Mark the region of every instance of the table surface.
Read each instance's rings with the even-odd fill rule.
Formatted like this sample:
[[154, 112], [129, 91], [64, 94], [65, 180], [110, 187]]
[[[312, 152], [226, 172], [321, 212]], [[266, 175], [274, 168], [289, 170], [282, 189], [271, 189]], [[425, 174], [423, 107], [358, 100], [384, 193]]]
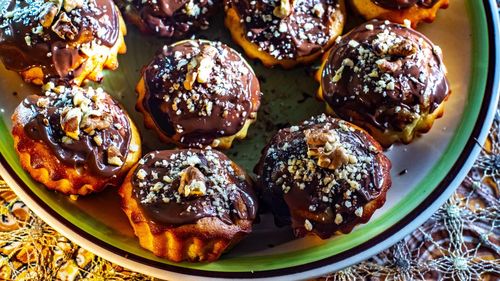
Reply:
[[[465, 280], [500, 280], [500, 108], [496, 114], [487, 142], [482, 146], [483, 150], [466, 178], [451, 198], [426, 222], [412, 233], [385, 251], [363, 262], [321, 278], [329, 280], [356, 280], [363, 279], [386, 280], [440, 280], [444, 279]], [[0, 280], [155, 280], [150, 277], [127, 270], [109, 262], [76, 245], [58, 233], [30, 211], [0, 178]]]

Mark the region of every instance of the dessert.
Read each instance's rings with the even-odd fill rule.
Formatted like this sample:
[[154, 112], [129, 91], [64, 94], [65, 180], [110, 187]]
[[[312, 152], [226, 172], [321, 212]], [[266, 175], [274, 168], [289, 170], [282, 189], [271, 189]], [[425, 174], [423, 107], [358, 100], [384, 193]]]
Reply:
[[391, 164], [388, 158], [383, 154], [381, 146], [361, 128], [342, 120], [322, 115], [311, 118], [299, 125], [280, 130], [269, 142], [263, 151], [261, 159], [255, 170], [258, 177], [257, 183], [262, 199], [273, 212], [277, 225], [291, 225], [297, 238], [310, 234], [314, 234], [325, 240], [337, 232], [348, 233], [358, 224], [367, 222], [375, 211], [385, 203], [386, 193], [391, 185], [390, 169]]
[[376, 19], [387, 20], [398, 23], [403, 24], [405, 20], [409, 20], [413, 28], [417, 27], [418, 24], [422, 22], [433, 22], [439, 9], [447, 9], [450, 0], [350, 0], [351, 5], [355, 11], [367, 20]]
[[226, 27], [230, 30], [233, 40], [243, 48], [248, 56], [252, 58], [258, 58], [265, 66], [270, 67], [280, 65], [285, 68], [290, 68], [298, 64], [308, 64], [316, 59], [333, 44], [334, 40], [342, 31], [346, 18], [344, 0], [306, 0], [302, 1], [284, 0], [259, 1], [241, 0], [226, 0], [225, 5], [226, 16], [225, 21]]
[[223, 154], [215, 150], [182, 149], [176, 150], [154, 151], [144, 156], [130, 172], [119, 191], [122, 201], [122, 208], [127, 215], [141, 246], [151, 251], [156, 255], [176, 262], [185, 261], [216, 261], [222, 253], [233, 246], [251, 231], [258, 207], [251, 180], [242, 169]]
[[442, 59], [441, 49], [420, 33], [408, 27], [387, 21], [372, 20], [357, 27], [337, 41], [324, 61], [322, 67], [318, 73], [321, 86], [318, 92], [318, 97], [327, 103], [327, 111], [336, 115], [365, 129], [386, 148], [396, 142], [410, 143], [417, 135], [427, 132], [432, 127], [434, 120], [443, 114], [444, 102], [450, 94], [450, 90], [446, 75], [447, 71]]
[[44, 184], [47, 188], [71, 195], [86, 195], [90, 193], [100, 191], [107, 186], [119, 186], [127, 171], [139, 160], [141, 153], [141, 146], [140, 137], [134, 124], [119, 104], [109, 95], [99, 88], [89, 88], [85, 89], [75, 86], [56, 86], [52, 83], [48, 83], [44, 88], [42, 96], [32, 95], [23, 100], [12, 116], [14, 144], [22, 166], [35, 180]]
[[118, 67], [117, 54], [125, 54], [126, 48], [123, 37], [126, 32], [126, 27], [117, 8], [111, 0], [7, 0], [0, 11], [0, 58], [7, 69], [18, 72], [25, 81], [40, 85], [50, 81], [60, 80], [78, 85], [87, 79], [98, 82], [103, 78], [102, 70], [105, 68], [114, 70]]
[[230, 148], [234, 139], [245, 139], [249, 125], [256, 121], [261, 95], [258, 79], [249, 65], [237, 52], [222, 43], [203, 40], [185, 40], [162, 48], [150, 63], [143, 69], [141, 78], [137, 86], [138, 98], [136, 107], [144, 116], [146, 127], [154, 129], [163, 141], [173, 143], [180, 147], [203, 147], [210, 146], [220, 148]]
[[185, 38], [195, 31], [207, 29], [209, 25], [208, 19], [215, 13], [220, 4], [219, 0], [184, 0], [180, 1], [176, 0], [116, 0], [117, 4], [123, 12], [127, 20], [139, 28], [141, 32], [167, 38]]

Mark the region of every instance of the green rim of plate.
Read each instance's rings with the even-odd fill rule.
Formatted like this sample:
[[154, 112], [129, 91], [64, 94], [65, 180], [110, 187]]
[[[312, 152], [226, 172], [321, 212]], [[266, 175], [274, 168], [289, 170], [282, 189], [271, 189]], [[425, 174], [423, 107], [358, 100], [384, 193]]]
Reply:
[[127, 237], [118, 235], [111, 229], [104, 224], [81, 212], [67, 200], [62, 200], [60, 196], [54, 196], [54, 192], [49, 191], [35, 182], [31, 178], [21, 167], [13, 148], [13, 140], [5, 121], [5, 115], [0, 115], [0, 135], [3, 139], [0, 143], [0, 152], [5, 158], [7, 162], [19, 177], [31, 190], [35, 194], [56, 212], [82, 231], [83, 231], [106, 243], [122, 250], [141, 257], [166, 264], [181, 267], [200, 270], [226, 272], [262, 271], [286, 268], [305, 264], [324, 259], [357, 246], [369, 240], [398, 222], [418, 206], [434, 189], [441, 182], [457, 160], [465, 146], [476, 122], [484, 95], [486, 86], [488, 63], [488, 43], [486, 16], [482, 1], [468, 0], [467, 4], [469, 16], [471, 20], [472, 44], [472, 65], [468, 98], [460, 124], [445, 152], [423, 180], [417, 184], [413, 191], [394, 206], [379, 217], [372, 220], [363, 227], [352, 232], [332, 239], [321, 245], [302, 250], [273, 255], [244, 257], [224, 258], [216, 262], [206, 264], [188, 263], [172, 263], [156, 257], [140, 247], [134, 237]]

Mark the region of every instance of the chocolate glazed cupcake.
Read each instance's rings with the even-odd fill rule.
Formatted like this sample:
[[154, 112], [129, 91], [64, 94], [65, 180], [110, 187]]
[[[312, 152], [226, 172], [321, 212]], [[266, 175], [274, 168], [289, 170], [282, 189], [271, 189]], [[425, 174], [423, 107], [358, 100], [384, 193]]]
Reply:
[[256, 0], [225, 0], [225, 7], [226, 14], [225, 25], [230, 30], [233, 40], [241, 46], [249, 57], [260, 59], [265, 66], [269, 67], [280, 65], [285, 68], [290, 68], [298, 64], [304, 64], [311, 63], [333, 44], [336, 37], [341, 34], [345, 20], [345, 9], [344, 0], [272, 0], [268, 1]]
[[352, 7], [356, 11], [367, 20], [375, 19], [386, 20], [403, 24], [407, 20], [411, 22], [411, 26], [414, 28], [421, 22], [433, 22], [439, 9], [447, 9], [450, 0], [350, 0]]
[[389, 160], [382, 152], [381, 146], [361, 128], [341, 120], [321, 115], [304, 122], [300, 125], [280, 130], [270, 141], [264, 150], [259, 163], [255, 168], [262, 199], [272, 211], [278, 225], [291, 225], [297, 238], [312, 233], [323, 239], [329, 238], [336, 232], [349, 233], [358, 223], [366, 223], [375, 211], [385, 203], [386, 192], [391, 186], [390, 168], [391, 164]]
[[111, 0], [7, 0], [0, 3], [0, 57], [7, 69], [19, 72], [25, 81], [40, 85], [50, 80], [61, 80], [79, 85], [86, 79], [101, 81], [103, 68], [114, 69], [118, 68], [117, 53], [124, 54], [126, 49], [123, 37], [127, 31], [118, 9]]
[[139, 160], [141, 154], [140, 137], [135, 126], [126, 113], [116, 101], [101, 89], [58, 86], [49, 83], [44, 88], [43, 96], [34, 95], [27, 97], [17, 108], [12, 118], [13, 124], [12, 132], [16, 151], [19, 156], [22, 167], [36, 180], [44, 184], [47, 188], [71, 195], [86, 195], [92, 192], [97, 192], [110, 185], [116, 186], [120, 184], [127, 171]]
[[422, 34], [410, 28], [394, 23], [374, 20], [361, 25], [342, 37], [332, 48], [322, 67], [318, 73], [321, 84], [318, 96], [327, 103], [327, 110], [366, 129], [386, 148], [395, 142], [410, 143], [416, 135], [429, 131], [435, 119], [443, 114], [444, 102], [450, 93], [449, 85], [446, 76], [446, 69], [443, 63], [441, 50]]
[[245, 139], [248, 128], [256, 120], [261, 96], [259, 83], [252, 69], [242, 57], [235, 51], [222, 43], [203, 40], [186, 40], [164, 47], [156, 56], [149, 65], [143, 69], [141, 79], [137, 86], [138, 97], [136, 108], [144, 115], [146, 127], [155, 129], [163, 141], [173, 143], [180, 147], [204, 147], [208, 146], [226, 149], [230, 147], [234, 139]]
[[142, 32], [168, 38], [186, 38], [187, 36], [200, 29], [207, 29], [209, 25], [208, 19], [213, 15], [220, 6], [220, 0], [116, 0], [117, 4], [123, 12], [127, 20], [137, 26]]
[[187, 150], [171, 150], [151, 152], [142, 158], [137, 166], [132, 169], [119, 192], [122, 199], [122, 208], [127, 215], [142, 247], [152, 251], [155, 255], [177, 262], [185, 260], [192, 261], [214, 261], [225, 251], [233, 246], [251, 231], [258, 207], [251, 180], [242, 169], [220, 152], [211, 149], [205, 150], [191, 149]]

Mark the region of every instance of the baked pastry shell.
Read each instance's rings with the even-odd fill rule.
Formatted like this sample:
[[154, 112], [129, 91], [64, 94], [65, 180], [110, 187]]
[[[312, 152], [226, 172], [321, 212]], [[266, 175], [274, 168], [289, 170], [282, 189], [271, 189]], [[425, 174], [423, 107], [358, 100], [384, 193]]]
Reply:
[[148, 219], [141, 209], [133, 194], [132, 178], [137, 167], [137, 164], [129, 172], [123, 184], [119, 190], [122, 209], [127, 216], [136, 236], [139, 240], [140, 245], [144, 248], [150, 251], [155, 255], [169, 260], [175, 262], [187, 261], [196, 262], [209, 262], [217, 260], [225, 251], [231, 248], [245, 237], [252, 229], [253, 220], [236, 220], [233, 225], [228, 225], [223, 222], [217, 217], [205, 217], [198, 220], [195, 223], [172, 227], [163, 226]]
[[[57, 191], [67, 195], [87, 195], [91, 193], [102, 191], [106, 187], [110, 185], [115, 186], [119, 186], [127, 172], [141, 157], [141, 144], [140, 135], [133, 121], [127, 116], [130, 126], [130, 131], [131, 135], [128, 154], [121, 169], [115, 176], [107, 178], [94, 175], [89, 171], [81, 167], [75, 167], [61, 162], [55, 155], [49, 146], [42, 141], [34, 140], [28, 137], [24, 130], [24, 124], [28, 121], [25, 117], [29, 115], [22, 112], [22, 108], [20, 105], [16, 110], [12, 117], [13, 126], [12, 133], [14, 140], [14, 147], [19, 157], [21, 165], [35, 180], [45, 185], [48, 189]], [[131, 149], [133, 147], [138, 149]]]
[[[420, 117], [416, 119], [402, 131], [390, 130], [382, 130], [367, 122], [364, 122], [360, 115], [353, 111], [350, 112], [352, 121], [365, 130], [385, 148], [389, 148], [392, 144], [400, 142], [405, 144], [409, 144], [417, 137], [430, 131], [433, 125], [435, 120], [443, 116], [445, 104], [451, 93], [451, 89], [446, 97], [434, 111], [430, 113], [420, 114]], [[319, 85], [316, 96], [319, 100], [325, 102], [325, 112], [330, 115], [340, 118], [328, 104], [323, 97], [322, 80], [322, 73], [330, 55], [330, 51], [323, 54], [321, 65], [319, 69], [315, 74], [315, 78]]]
[[415, 5], [409, 8], [400, 10], [393, 10], [382, 7], [372, 2], [372, 0], [349, 0], [352, 8], [365, 19], [368, 20], [374, 19], [387, 20], [398, 23], [403, 24], [405, 20], [410, 20], [412, 28], [415, 28], [422, 22], [432, 23], [435, 19], [437, 13], [439, 9], [446, 9], [449, 4], [449, 0], [438, 0], [435, 5], [430, 8], [419, 7]]
[[[346, 234], [351, 232], [355, 226], [366, 223], [369, 221], [375, 211], [380, 208], [385, 204], [387, 191], [392, 186], [392, 181], [390, 172], [392, 165], [389, 159], [382, 153], [383, 147], [370, 135], [362, 128], [352, 123], [346, 122], [354, 129], [365, 133], [366, 138], [371, 145], [379, 152], [374, 161], [379, 164], [382, 174], [383, 183], [380, 187], [380, 192], [379, 196], [363, 205], [363, 213], [360, 217], [354, 215], [355, 219], [339, 227], [330, 233], [317, 233], [313, 227], [313, 231], [307, 231], [303, 225], [291, 225], [295, 233], [296, 237], [303, 237], [309, 235], [315, 235], [323, 239], [328, 239], [334, 235], [343, 233]], [[290, 217], [297, 217], [303, 219], [307, 219], [316, 225], [323, 224], [323, 222], [318, 220], [317, 215], [313, 212], [289, 208]], [[261, 173], [265, 169], [263, 157], [254, 169], [256, 173]], [[263, 151], [263, 156], [271, 144], [269, 142]], [[265, 182], [260, 183], [260, 188], [264, 188]], [[276, 219], [280, 222], [280, 217]]]
[[243, 21], [235, 8], [231, 7], [227, 8], [225, 14], [225, 25], [229, 30], [234, 41], [243, 48], [247, 56], [251, 58], [260, 60], [264, 66], [271, 68], [278, 65], [286, 69], [290, 69], [298, 65], [306, 65], [311, 63], [317, 59], [332, 46], [338, 36], [342, 33], [346, 18], [345, 0], [339, 0], [339, 8], [332, 15], [329, 27], [333, 35], [327, 43], [325, 43], [323, 47], [317, 51], [305, 56], [301, 56], [294, 59], [284, 59], [280, 60], [276, 58], [268, 53], [263, 51], [259, 51], [259, 46], [247, 39], [245, 27], [242, 23]]
[[[119, 32], [117, 40], [113, 46], [109, 47], [103, 45], [93, 44], [92, 48], [86, 51], [87, 58], [79, 62], [75, 65], [75, 69], [81, 68], [80, 74], [70, 80], [70, 83], [78, 86], [82, 84], [84, 81], [89, 80], [96, 82], [101, 82], [104, 69], [115, 70], [118, 68], [118, 54], [125, 54], [127, 49], [125, 44], [124, 37], [127, 33], [126, 25], [117, 7], [116, 8], [119, 20]], [[45, 82], [45, 75], [42, 68], [37, 65], [26, 70], [19, 72], [24, 81], [28, 83], [32, 83], [36, 85], [43, 85]], [[71, 43], [76, 46], [82, 43], [78, 41]], [[60, 78], [64, 80], [64, 76]]]
[[[137, 99], [135, 109], [143, 115], [144, 121], [144, 125], [146, 128], [154, 130], [162, 142], [174, 144], [178, 147], [186, 147], [186, 145], [180, 142], [180, 135], [176, 133], [175, 135], [171, 136], [166, 135], [164, 131], [156, 125], [155, 119], [153, 117], [144, 105], [144, 101], [147, 91], [146, 83], [142, 75], [135, 89], [138, 96]], [[242, 140], [246, 138], [250, 126], [257, 121], [257, 111], [255, 111], [250, 113], [239, 131], [232, 135], [224, 136], [217, 138], [210, 144], [208, 146], [219, 149], [230, 149], [234, 140]], [[246, 60], [240, 56], [242, 60], [246, 63], [251, 71], [253, 70]], [[181, 44], [187, 40], [183, 40], [175, 43], [174, 45]], [[260, 103], [260, 97], [257, 102]]]

